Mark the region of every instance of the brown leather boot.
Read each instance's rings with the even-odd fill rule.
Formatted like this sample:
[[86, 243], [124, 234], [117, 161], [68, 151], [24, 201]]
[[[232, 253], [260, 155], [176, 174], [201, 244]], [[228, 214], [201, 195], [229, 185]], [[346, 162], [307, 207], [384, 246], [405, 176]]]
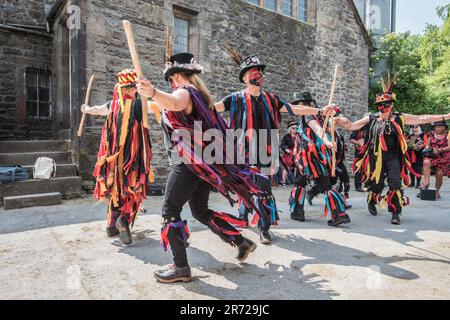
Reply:
[[252, 241], [250, 239], [244, 238], [244, 240], [242, 244], [238, 247], [238, 253], [236, 257], [237, 259], [238, 260], [242, 262], [243, 261], [247, 258], [250, 253], [255, 251], [257, 247], [257, 245]]

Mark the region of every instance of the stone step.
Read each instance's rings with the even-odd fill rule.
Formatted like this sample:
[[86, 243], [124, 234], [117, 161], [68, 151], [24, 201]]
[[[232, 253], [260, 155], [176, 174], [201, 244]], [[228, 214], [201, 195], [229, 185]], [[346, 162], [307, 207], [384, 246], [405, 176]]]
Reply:
[[[57, 164], [56, 167], [56, 177], [66, 177], [77, 176], [77, 166], [74, 164]], [[35, 166], [23, 166], [23, 168], [27, 170], [29, 174], [29, 177], [32, 178], [33, 176], [33, 167]]]
[[0, 201], [2, 201], [4, 197], [17, 196], [35, 194], [59, 192], [66, 198], [78, 196], [82, 193], [82, 181], [81, 177], [63, 177], [46, 180], [42, 180], [32, 179], [4, 185], [0, 185]]
[[21, 153], [0, 153], [0, 164], [3, 166], [10, 166], [17, 165], [26, 166], [30, 166], [34, 165], [37, 158], [42, 157], [47, 157], [52, 159], [58, 164], [68, 164], [72, 163], [71, 156], [70, 152], [64, 151], [56, 151], [54, 152], [43, 152]]
[[3, 201], [5, 210], [9, 210], [23, 208], [41, 206], [46, 206], [57, 205], [61, 204], [62, 200], [62, 194], [58, 192], [52, 192], [54, 193], [33, 194], [29, 195], [13, 196], [5, 197]]
[[62, 151], [68, 151], [70, 144], [70, 140], [37, 140], [35, 141], [0, 141], [0, 153], [22, 153], [41, 152], [45, 151], [49, 152]]

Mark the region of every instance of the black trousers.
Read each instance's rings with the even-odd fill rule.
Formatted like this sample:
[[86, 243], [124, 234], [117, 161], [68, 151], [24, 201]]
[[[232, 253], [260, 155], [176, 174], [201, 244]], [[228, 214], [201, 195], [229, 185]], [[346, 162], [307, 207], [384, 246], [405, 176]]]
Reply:
[[[262, 190], [266, 192], [270, 195], [270, 199], [266, 200], [259, 197], [256, 200], [256, 204], [258, 205], [262, 202], [268, 202], [266, 201], [273, 202], [276, 208], [276, 201], [272, 194], [272, 190], [271, 179], [263, 177], [264, 176], [255, 175], [253, 178], [258, 187]], [[261, 213], [260, 219], [258, 222], [258, 227], [260, 231], [266, 231], [270, 230], [270, 225], [271, 227], [272, 222], [270, 218], [270, 212], [266, 209], [264, 205], [260, 205]], [[248, 215], [253, 212], [253, 209], [245, 207], [243, 203], [244, 209], [240, 214], [240, 219], [248, 219]], [[278, 219], [278, 214], [277, 217]]]
[[[416, 152], [417, 151], [411, 151], [416, 153], [416, 162], [412, 164], [412, 167], [414, 171], [418, 174], [422, 174], [423, 172], [423, 164], [424, 160], [421, 152], [420, 151]], [[414, 174], [410, 173], [411, 182], [411, 186], [420, 186], [421, 181], [421, 177], [416, 177]]]
[[[314, 183], [309, 192], [312, 197], [314, 197], [318, 195], [327, 191], [331, 190], [333, 185], [331, 180], [330, 177], [326, 176], [319, 176], [318, 178], [314, 179]], [[303, 175], [298, 175], [295, 179], [294, 181], [294, 185], [300, 187], [305, 188], [308, 182], [306, 177]]]
[[347, 198], [349, 197], [350, 185], [350, 178], [346, 167], [343, 161], [342, 163], [337, 164], [336, 169], [336, 176], [330, 178], [331, 180], [332, 185], [335, 185], [338, 181], [339, 179], [339, 184], [337, 188], [337, 191], [342, 194]]
[[[168, 177], [162, 215], [166, 223], [181, 221], [181, 212], [185, 203], [188, 202], [191, 210], [192, 216], [197, 220], [208, 227], [226, 242], [230, 242], [229, 238], [219, 233], [214, 229], [211, 229], [211, 220], [215, 212], [208, 208], [209, 195], [212, 187], [207, 183], [198, 177], [183, 164], [180, 165], [174, 166], [170, 172]], [[179, 267], [184, 267], [188, 265], [186, 249], [186, 243], [183, 239], [181, 230], [176, 228], [171, 228], [168, 234], [168, 236], [173, 255], [174, 263]], [[215, 224], [226, 230], [238, 231], [233, 226], [226, 222], [221, 220], [215, 220]], [[235, 245], [239, 246], [243, 241], [243, 237], [240, 235], [234, 237], [233, 241]]]
[[[383, 160], [380, 182], [379, 180], [379, 184], [373, 183], [369, 186], [369, 190], [376, 194], [382, 194], [383, 190], [385, 186], [385, 179], [387, 179], [388, 186], [390, 191], [399, 191], [403, 194], [402, 188], [401, 169], [401, 163], [399, 157], [388, 157]], [[396, 213], [401, 213], [402, 209], [397, 196], [394, 199], [394, 203]], [[395, 211], [390, 207], [388, 207], [389, 212]]]
[[[328, 209], [326, 208], [331, 208], [331, 213], [332, 219], [336, 219], [337, 215], [342, 216], [346, 216], [344, 205], [344, 200], [341, 194], [335, 190], [333, 188], [332, 182], [329, 176], [320, 176], [314, 179], [314, 184], [309, 192], [312, 197], [316, 197], [320, 192], [328, 195], [324, 198], [324, 202], [325, 206], [324, 211], [326, 213]], [[294, 187], [293, 194], [299, 194], [298, 191], [303, 188], [303, 193], [308, 182], [306, 176], [298, 174], [294, 181]], [[304, 201], [297, 199], [292, 199], [295, 204], [294, 208], [297, 208], [297, 206], [301, 206], [301, 208], [304, 208]], [[330, 202], [330, 197], [333, 197], [333, 202], [338, 204], [333, 209]], [[291, 207], [293, 205], [291, 201]]]

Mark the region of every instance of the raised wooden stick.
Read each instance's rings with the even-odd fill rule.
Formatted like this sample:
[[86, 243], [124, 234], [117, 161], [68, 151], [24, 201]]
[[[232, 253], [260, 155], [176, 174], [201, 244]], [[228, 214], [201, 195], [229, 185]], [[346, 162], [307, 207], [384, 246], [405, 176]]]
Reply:
[[[333, 145], [332, 154], [332, 162], [331, 167], [332, 171], [331, 176], [334, 177], [336, 176], [336, 152], [334, 148], [335, 140], [335, 113], [333, 110], [331, 118], [331, 136]], [[337, 63], [335, 67], [334, 77], [331, 90], [329, 101], [328, 105], [331, 105], [334, 100], [334, 97], [337, 79], [339, 65]], [[329, 114], [327, 114], [322, 130], [322, 139], [324, 139], [328, 125], [329, 118]]]
[[[334, 177], [336, 176], [336, 152], [334, 148], [333, 148], [332, 153], [332, 172], [331, 176]], [[336, 142], [335, 135], [335, 120], [334, 113], [331, 120], [331, 130], [332, 130], [331, 134], [333, 145], [333, 147]]]
[[[90, 93], [92, 88], [93, 82], [95, 78], [95, 75], [92, 75], [89, 82], [85, 97], [85, 105], [88, 105], [89, 103]], [[81, 137], [83, 132], [84, 125], [86, 118], [86, 113], [83, 112], [79, 127], [78, 133], [78, 137]]]
[[[133, 65], [139, 78], [143, 77], [143, 73], [136, 48], [134, 34], [131, 23], [127, 20], [123, 20], [123, 24], [126, 35], [131, 56]], [[142, 111], [143, 125], [145, 128], [149, 128], [148, 120], [147, 97], [141, 96], [142, 107]]]
[[[330, 104], [334, 101], [334, 97], [337, 79], [339, 65], [337, 63], [335, 67], [334, 77], [331, 90], [329, 101], [328, 105], [332, 105]], [[325, 134], [328, 124], [329, 117], [329, 112], [326, 116], [323, 126], [322, 135], [322, 140], [325, 136]], [[333, 116], [334, 118], [334, 114], [333, 112]]]

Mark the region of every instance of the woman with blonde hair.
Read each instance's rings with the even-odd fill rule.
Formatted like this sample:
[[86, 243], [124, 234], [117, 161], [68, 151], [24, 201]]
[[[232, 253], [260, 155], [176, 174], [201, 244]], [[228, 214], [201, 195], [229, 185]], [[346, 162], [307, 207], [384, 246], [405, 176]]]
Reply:
[[[195, 62], [193, 55], [189, 53], [182, 53], [170, 57], [165, 70], [165, 78], [173, 89], [173, 93], [165, 93], [155, 88], [149, 80], [140, 78], [137, 82], [137, 87], [140, 94], [151, 99], [164, 108], [162, 123], [166, 147], [171, 167], [167, 182], [162, 214], [164, 219], [161, 237], [161, 242], [165, 250], [172, 249], [174, 264], [167, 269], [156, 271], [154, 275], [158, 281], [168, 283], [181, 281], [186, 282], [193, 280], [187, 258], [186, 250], [189, 233], [186, 221], [181, 220], [181, 212], [184, 204], [188, 202], [193, 216], [228, 244], [238, 248], [237, 260], [242, 261], [256, 249], [256, 244], [243, 236], [233, 225], [242, 227], [246, 224], [232, 215], [212, 210], [207, 206], [211, 187], [215, 188], [233, 204], [237, 201], [230, 196], [230, 192], [236, 195], [257, 212], [258, 208], [253, 204], [253, 196], [260, 196], [264, 194], [253, 181], [253, 174], [244, 166], [230, 164], [225, 154], [215, 154], [215, 158], [221, 161], [206, 161], [199, 152], [204, 150], [211, 143], [202, 139], [196, 139], [196, 130], [201, 130], [202, 134], [211, 128], [220, 133], [213, 142], [222, 144], [223, 150], [227, 150], [225, 135], [228, 128], [213, 106], [211, 96], [207, 88], [198, 75], [202, 72], [202, 66]], [[176, 135], [181, 135], [182, 139], [177, 139]]]

